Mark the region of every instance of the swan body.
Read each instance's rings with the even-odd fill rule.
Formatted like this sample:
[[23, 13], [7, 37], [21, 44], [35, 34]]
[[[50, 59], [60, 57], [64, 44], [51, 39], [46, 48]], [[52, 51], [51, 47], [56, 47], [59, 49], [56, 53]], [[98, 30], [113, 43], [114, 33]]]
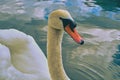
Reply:
[[5, 78], [2, 80], [20, 80], [18, 79], [25, 80], [50, 80], [49, 72], [48, 70], [47, 61], [45, 56], [42, 51], [38, 46], [34, 40], [31, 36], [27, 35], [24, 33], [14, 29], [10, 29], [6, 30], [0, 30], [0, 44], [1, 42], [0, 49], [0, 80], [1, 80], [1, 77], [3, 77], [3, 74]]
[[[48, 20], [48, 24], [47, 43], [47, 60], [46, 58], [42, 51], [38, 46], [35, 41], [31, 36], [27, 35], [24, 33], [14, 29], [2, 30], [0, 30], [0, 80], [70, 80], [68, 76], [66, 74], [63, 67], [62, 60], [62, 56], [61, 52], [62, 48], [61, 47], [63, 33], [64, 29], [77, 43], [82, 44], [84, 43], [82, 38], [79, 35], [75, 29], [76, 25], [70, 14], [65, 10], [54, 10], [50, 15]], [[48, 64], [47, 62], [48, 59]]]

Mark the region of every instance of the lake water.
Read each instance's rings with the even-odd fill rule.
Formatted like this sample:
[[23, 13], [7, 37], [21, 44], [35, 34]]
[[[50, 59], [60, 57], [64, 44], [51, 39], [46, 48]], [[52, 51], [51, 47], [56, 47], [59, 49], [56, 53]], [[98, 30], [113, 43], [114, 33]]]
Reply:
[[[120, 9], [118, 6], [116, 11], [106, 10], [100, 5], [94, 4], [94, 2], [86, 2], [83, 0], [37, 0], [28, 0], [30, 1], [24, 0], [16, 0], [8, 1], [10, 0], [0, 1], [0, 29], [7, 29], [14, 28], [26, 33], [34, 37], [34, 38], [45, 54], [46, 52], [46, 48], [47, 22], [47, 18], [50, 12], [56, 9], [62, 8], [63, 9], [67, 9], [71, 14], [77, 23], [77, 28], [78, 32], [82, 35], [85, 41], [85, 44], [81, 46], [77, 44], [65, 33], [62, 45], [63, 51], [62, 50], [63, 58], [63, 63], [66, 71], [71, 80], [119, 80], [120, 78], [120, 13]], [[91, 1], [93, 0], [89, 0], [87, 1]]]

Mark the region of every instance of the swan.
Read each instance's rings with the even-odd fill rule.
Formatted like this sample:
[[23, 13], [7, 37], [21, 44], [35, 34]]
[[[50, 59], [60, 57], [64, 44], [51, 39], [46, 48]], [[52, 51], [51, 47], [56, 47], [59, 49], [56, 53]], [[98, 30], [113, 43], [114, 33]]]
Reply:
[[50, 80], [49, 69], [48, 71], [47, 61], [45, 57], [45, 56], [42, 51], [38, 46], [35, 41], [31, 36], [27, 35], [24, 33], [14, 29], [8, 29], [4, 30], [0, 30], [0, 80]]
[[67, 32], [76, 42], [82, 45], [84, 42], [82, 37], [80, 36], [75, 28], [76, 26], [76, 24], [68, 11], [66, 10], [58, 9], [60, 10], [56, 10], [50, 13], [48, 20], [48, 24], [47, 41], [47, 60], [44, 54], [35, 41], [31, 36], [24, 33], [20, 31], [13, 29], [0, 30], [0, 80], [70, 80], [69, 78], [64, 70], [62, 62], [61, 46], [63, 34], [63, 31]]

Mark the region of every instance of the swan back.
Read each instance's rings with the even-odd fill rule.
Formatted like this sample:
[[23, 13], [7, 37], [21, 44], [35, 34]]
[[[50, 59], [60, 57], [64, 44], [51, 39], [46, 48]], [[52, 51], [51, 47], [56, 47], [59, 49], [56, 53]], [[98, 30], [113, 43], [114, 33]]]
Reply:
[[[49, 80], [50, 78], [48, 69], [47, 62], [46, 58], [44, 54], [37, 44], [36, 43], [35, 41], [31, 36], [27, 35], [24, 33], [20, 31], [13, 29], [9, 29], [7, 30], [0, 30], [0, 43], [5, 46], [4, 48], [6, 49], [9, 56], [8, 55], [9, 62], [7, 63], [11, 64], [11, 66], [15, 67], [13, 68], [13, 72], [17, 71], [22, 73], [25, 74], [37, 75], [37, 78], [39, 79], [28, 79], [31, 80], [38, 80], [40, 79], [45, 80]], [[3, 57], [4, 57], [4, 55], [0, 56]], [[10, 58], [12, 59], [9, 59]], [[15, 75], [14, 76], [15, 78]]]

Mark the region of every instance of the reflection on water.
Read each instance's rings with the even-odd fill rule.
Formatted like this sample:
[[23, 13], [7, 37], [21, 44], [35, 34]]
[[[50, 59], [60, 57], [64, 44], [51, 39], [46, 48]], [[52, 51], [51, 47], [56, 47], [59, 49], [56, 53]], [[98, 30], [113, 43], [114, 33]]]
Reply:
[[[98, 5], [89, 4], [89, 6], [88, 6], [84, 4], [84, 0], [75, 0], [74, 2], [71, 0], [56, 0], [50, 1], [52, 0], [46, 1], [48, 0], [44, 1], [46, 2], [38, 0], [39, 2], [33, 1], [35, 0], [30, 0], [30, 2], [28, 2], [24, 0], [17, 0], [9, 2], [6, 1], [8, 0], [4, 0], [7, 2], [5, 2], [1, 5], [0, 6], [2, 6], [0, 13], [0, 29], [5, 29], [14, 28], [24, 32], [34, 37], [34, 38], [45, 54], [46, 52], [46, 45], [47, 21], [46, 19], [49, 13], [53, 10], [57, 8], [66, 8], [71, 13], [75, 20], [78, 24], [77, 28], [79, 32], [83, 36], [85, 40], [85, 44], [81, 46], [77, 44], [65, 33], [62, 45], [63, 45], [63, 61], [65, 69], [71, 80], [119, 80], [120, 76], [120, 67], [119, 62], [120, 64], [120, 59], [119, 55], [120, 53], [120, 49], [118, 46], [120, 43], [120, 22], [119, 24], [120, 15], [117, 14], [120, 12], [103, 11], [102, 12], [103, 8]], [[11, 9], [13, 6], [17, 6], [20, 8], [15, 9], [14, 7], [12, 12]], [[18, 5], [11, 5], [13, 2], [17, 4]], [[46, 5], [44, 6], [43, 4], [47, 4], [47, 7]], [[16, 10], [20, 10], [17, 13]], [[73, 5], [72, 6], [72, 7], [69, 6]], [[74, 10], [74, 11], [71, 10], [75, 9]], [[77, 2], [80, 1], [82, 2]]]
[[[72, 69], [74, 72], [74, 74], [70, 73], [70, 76], [74, 75], [78, 77], [74, 77], [73, 80], [81, 79], [82, 77], [82, 80], [119, 80], [119, 76], [115, 79], [111, 76], [116, 75], [113, 73], [119, 74], [119, 71], [116, 72], [116, 69], [119, 69], [119, 66], [115, 67], [115, 65], [111, 64], [109, 63], [111, 63], [113, 59], [112, 56], [117, 50], [116, 48], [119, 43], [120, 38], [119, 36], [120, 32], [119, 30], [109, 29], [92, 28], [88, 29], [80, 27], [78, 28], [82, 28], [82, 30], [78, 30], [81, 32], [85, 39], [86, 43], [82, 46], [76, 46], [76, 44], [68, 48], [68, 51], [66, 51], [68, 65], [71, 66], [70, 71], [72, 67]], [[69, 49], [73, 49], [74, 50], [69, 50]], [[77, 74], [77, 75], [75, 74], [76, 72]]]
[[[10, 0], [5, 0], [0, 2], [0, 20], [11, 18], [11, 17], [16, 16], [16, 18], [25, 20], [29, 20], [31, 18], [29, 17], [36, 18], [40, 19], [47, 18], [48, 15], [52, 10], [62, 8], [62, 9], [66, 9], [70, 12], [72, 13], [70, 14], [74, 15], [73, 17], [78, 19], [79, 20], [84, 20], [82, 19], [77, 17], [90, 17], [92, 15], [100, 17], [102, 16], [107, 17], [114, 20], [120, 21], [120, 11], [119, 0], [113, 1], [115, 0], [110, 1], [110, 2], [95, 0], [73, 0], [75, 1], [71, 0], [28, 0], [30, 1], [24, 0], [16, 0], [8, 1]], [[105, 10], [109, 10], [110, 11], [105, 11]], [[114, 5], [115, 3], [117, 5]], [[106, 9], [109, 8], [111, 9]], [[113, 2], [114, 4], [112, 4]], [[110, 8], [111, 7], [113, 8]]]

